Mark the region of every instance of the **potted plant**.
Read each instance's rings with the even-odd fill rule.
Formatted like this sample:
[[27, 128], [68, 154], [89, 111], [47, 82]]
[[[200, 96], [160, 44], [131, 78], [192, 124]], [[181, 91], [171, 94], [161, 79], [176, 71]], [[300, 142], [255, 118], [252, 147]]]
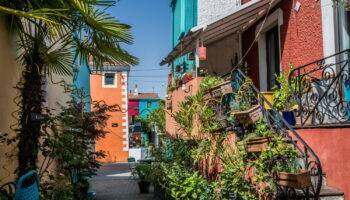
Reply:
[[188, 79], [191, 80], [193, 79], [193, 74], [192, 73], [188, 73]]
[[283, 186], [291, 188], [301, 189], [306, 188], [311, 186], [311, 175], [309, 170], [305, 170], [301, 169], [297, 159], [299, 158], [295, 157], [294, 157], [289, 159], [281, 164], [277, 165], [274, 171], [274, 179], [277, 185]]
[[149, 179], [148, 175], [149, 176], [151, 172], [151, 164], [145, 163], [139, 163], [141, 164], [137, 164], [135, 167], [136, 172], [140, 180], [138, 183], [139, 189], [141, 194], [142, 193], [149, 193], [149, 190], [150, 182], [148, 181]]
[[177, 77], [175, 81], [176, 87], [177, 88], [181, 87], [183, 82], [182, 83], [182, 78], [181, 77]]
[[170, 83], [168, 87], [169, 92], [170, 91], [174, 91], [176, 89], [176, 85], [174, 83]]
[[183, 83], [186, 84], [189, 80], [188, 72], [187, 74], [186, 72], [183, 76]]
[[256, 105], [250, 108], [246, 105], [243, 103], [232, 102], [231, 105], [231, 119], [233, 119], [237, 122], [244, 125], [248, 124], [252, 124], [254, 123], [263, 117], [260, 106], [258, 105]]
[[254, 131], [247, 140], [245, 145], [246, 147], [246, 151], [250, 153], [254, 153], [263, 151], [271, 142], [273, 133], [273, 131], [269, 128], [264, 119], [260, 119], [257, 121], [256, 128]]
[[285, 72], [281, 72], [283, 73], [279, 76], [275, 74], [278, 84], [273, 87], [274, 90], [273, 95], [274, 102], [273, 103], [274, 107], [279, 111], [282, 112], [283, 118], [287, 121], [289, 125], [293, 126], [296, 124], [295, 115], [294, 111], [296, 103], [295, 103], [291, 89], [289, 88], [288, 79]]
[[247, 79], [241, 86], [239, 90], [236, 95], [236, 101], [234, 101], [230, 102], [230, 107], [231, 111], [230, 116], [232, 118], [237, 122], [245, 125], [249, 124], [253, 124], [263, 117], [262, 113], [261, 108], [260, 106], [256, 104], [254, 93], [251, 88], [250, 85], [251, 80]]
[[203, 94], [204, 100], [209, 100], [209, 99], [221, 97], [222, 93], [221, 92], [220, 87], [215, 87], [217, 86], [224, 82], [224, 79], [223, 79], [219, 77], [209, 76], [205, 78], [204, 78], [201, 83], [200, 86], [201, 91], [202, 91], [205, 93]]

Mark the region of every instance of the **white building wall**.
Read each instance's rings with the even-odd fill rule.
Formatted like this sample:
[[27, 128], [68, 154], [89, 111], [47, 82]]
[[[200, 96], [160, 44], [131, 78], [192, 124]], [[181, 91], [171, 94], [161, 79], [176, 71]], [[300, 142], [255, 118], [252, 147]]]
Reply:
[[198, 25], [202, 25], [236, 8], [240, 6], [240, 4], [241, 0], [198, 0]]

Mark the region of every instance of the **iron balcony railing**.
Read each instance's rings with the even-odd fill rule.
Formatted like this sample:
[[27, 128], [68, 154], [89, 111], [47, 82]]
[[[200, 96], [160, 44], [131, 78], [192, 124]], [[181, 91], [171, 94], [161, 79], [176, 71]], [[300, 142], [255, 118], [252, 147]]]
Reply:
[[298, 109], [297, 116], [300, 126], [336, 124], [348, 124], [350, 119], [350, 49], [349, 49], [330, 56], [291, 70], [288, 78], [289, 80], [289, 86], [298, 105]]

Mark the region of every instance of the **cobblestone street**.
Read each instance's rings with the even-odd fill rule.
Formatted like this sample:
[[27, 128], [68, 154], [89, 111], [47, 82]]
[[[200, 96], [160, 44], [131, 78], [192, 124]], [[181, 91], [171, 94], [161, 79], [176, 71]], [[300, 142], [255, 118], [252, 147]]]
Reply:
[[100, 169], [97, 176], [89, 180], [92, 186], [91, 190], [96, 191], [96, 200], [157, 200], [153, 197], [153, 193], [147, 194], [140, 194], [139, 189], [137, 184], [137, 180], [134, 179], [131, 174], [130, 168], [128, 163], [112, 163], [108, 164], [104, 164]]

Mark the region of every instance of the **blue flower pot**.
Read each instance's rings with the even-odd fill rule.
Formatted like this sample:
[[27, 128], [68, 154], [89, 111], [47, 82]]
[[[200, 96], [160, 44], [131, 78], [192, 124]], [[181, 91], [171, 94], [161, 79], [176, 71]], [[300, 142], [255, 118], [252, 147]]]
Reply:
[[289, 125], [294, 126], [296, 123], [295, 116], [293, 111], [285, 111], [287, 112], [282, 112], [283, 118], [287, 121]]
[[348, 118], [348, 123], [350, 120], [350, 82], [349, 80], [345, 82], [344, 90], [345, 96], [345, 101], [347, 102], [345, 102], [347, 106], [346, 107], [347, 114]]

